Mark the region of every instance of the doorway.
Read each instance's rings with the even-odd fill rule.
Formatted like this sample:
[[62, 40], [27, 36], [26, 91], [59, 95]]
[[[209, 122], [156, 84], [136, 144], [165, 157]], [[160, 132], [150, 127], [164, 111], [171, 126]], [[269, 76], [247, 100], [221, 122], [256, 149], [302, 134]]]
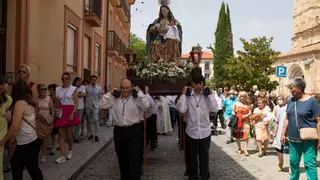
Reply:
[[6, 33], [7, 9], [7, 0], [0, 0], [0, 75], [1, 75], [5, 76], [6, 72]]

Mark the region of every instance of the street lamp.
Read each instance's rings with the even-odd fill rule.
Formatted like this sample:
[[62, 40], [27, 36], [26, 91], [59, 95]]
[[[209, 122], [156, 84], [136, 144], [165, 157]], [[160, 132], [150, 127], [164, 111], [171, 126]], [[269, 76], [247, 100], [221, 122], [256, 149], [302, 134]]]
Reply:
[[198, 44], [197, 46], [193, 46], [191, 51], [190, 52], [190, 56], [193, 63], [196, 67], [198, 67], [200, 62], [201, 62], [202, 56], [202, 47]]
[[125, 56], [126, 56], [126, 59], [128, 66], [126, 74], [127, 77], [132, 77], [136, 76], [136, 73], [134, 69], [131, 69], [131, 65], [132, 66], [137, 63], [136, 60], [137, 62], [136, 58], [137, 60], [137, 52], [136, 54], [135, 50], [131, 49], [130, 48]]
[[126, 55], [126, 59], [128, 64], [130, 65], [128, 66], [134, 65], [136, 62], [137, 56], [137, 52], [136, 54], [135, 50], [131, 49], [129, 49]]
[[197, 46], [193, 46], [191, 52], [190, 50], [190, 55], [191, 59], [190, 59], [194, 65], [194, 69], [192, 69], [191, 74], [191, 76], [198, 75], [202, 75], [202, 70], [200, 66], [199, 65], [201, 61], [202, 57], [202, 47], [198, 44]]

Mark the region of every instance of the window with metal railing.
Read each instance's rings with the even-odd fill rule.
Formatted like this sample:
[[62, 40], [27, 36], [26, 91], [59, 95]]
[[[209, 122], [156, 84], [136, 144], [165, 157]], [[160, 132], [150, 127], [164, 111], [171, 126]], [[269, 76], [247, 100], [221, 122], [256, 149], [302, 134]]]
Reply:
[[102, 1], [100, 0], [85, 0], [85, 13], [88, 14], [94, 14], [101, 19], [102, 5]]

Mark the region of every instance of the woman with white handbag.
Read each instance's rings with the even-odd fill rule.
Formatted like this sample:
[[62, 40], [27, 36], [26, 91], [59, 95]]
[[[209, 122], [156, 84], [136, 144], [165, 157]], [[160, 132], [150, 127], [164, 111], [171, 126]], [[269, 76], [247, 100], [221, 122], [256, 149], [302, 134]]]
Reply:
[[304, 163], [306, 174], [309, 180], [318, 180], [317, 171], [317, 149], [320, 149], [319, 139], [320, 135], [320, 107], [316, 99], [306, 94], [305, 93], [306, 83], [302, 77], [295, 77], [292, 81], [288, 86], [291, 92], [293, 97], [288, 100], [287, 109], [287, 116], [284, 122], [283, 130], [281, 136], [281, 141], [284, 145], [287, 137], [289, 142], [290, 156], [290, 170], [291, 168], [290, 180], [298, 180], [300, 175], [300, 164], [302, 153], [304, 157]]

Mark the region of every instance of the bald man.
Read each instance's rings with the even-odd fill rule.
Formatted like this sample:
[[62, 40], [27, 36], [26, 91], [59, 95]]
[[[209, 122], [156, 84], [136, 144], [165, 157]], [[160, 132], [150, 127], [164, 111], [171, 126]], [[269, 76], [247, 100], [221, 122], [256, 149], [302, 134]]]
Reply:
[[[118, 90], [117, 88], [113, 88], [111, 91], [104, 95], [100, 102], [100, 109], [108, 109], [113, 108], [113, 114], [115, 127], [114, 130], [114, 140], [116, 153], [117, 153], [121, 176], [121, 180], [140, 180], [141, 172], [141, 144], [143, 143], [141, 138], [142, 134], [141, 128], [140, 121], [142, 121], [141, 116], [142, 113], [147, 110], [150, 104], [148, 100], [148, 96], [141, 91], [139, 87], [132, 87], [131, 80], [125, 79], [121, 81], [120, 87], [121, 95], [118, 99], [113, 96], [113, 92]], [[138, 97], [134, 98], [131, 94], [132, 89], [134, 89], [137, 91]]]

